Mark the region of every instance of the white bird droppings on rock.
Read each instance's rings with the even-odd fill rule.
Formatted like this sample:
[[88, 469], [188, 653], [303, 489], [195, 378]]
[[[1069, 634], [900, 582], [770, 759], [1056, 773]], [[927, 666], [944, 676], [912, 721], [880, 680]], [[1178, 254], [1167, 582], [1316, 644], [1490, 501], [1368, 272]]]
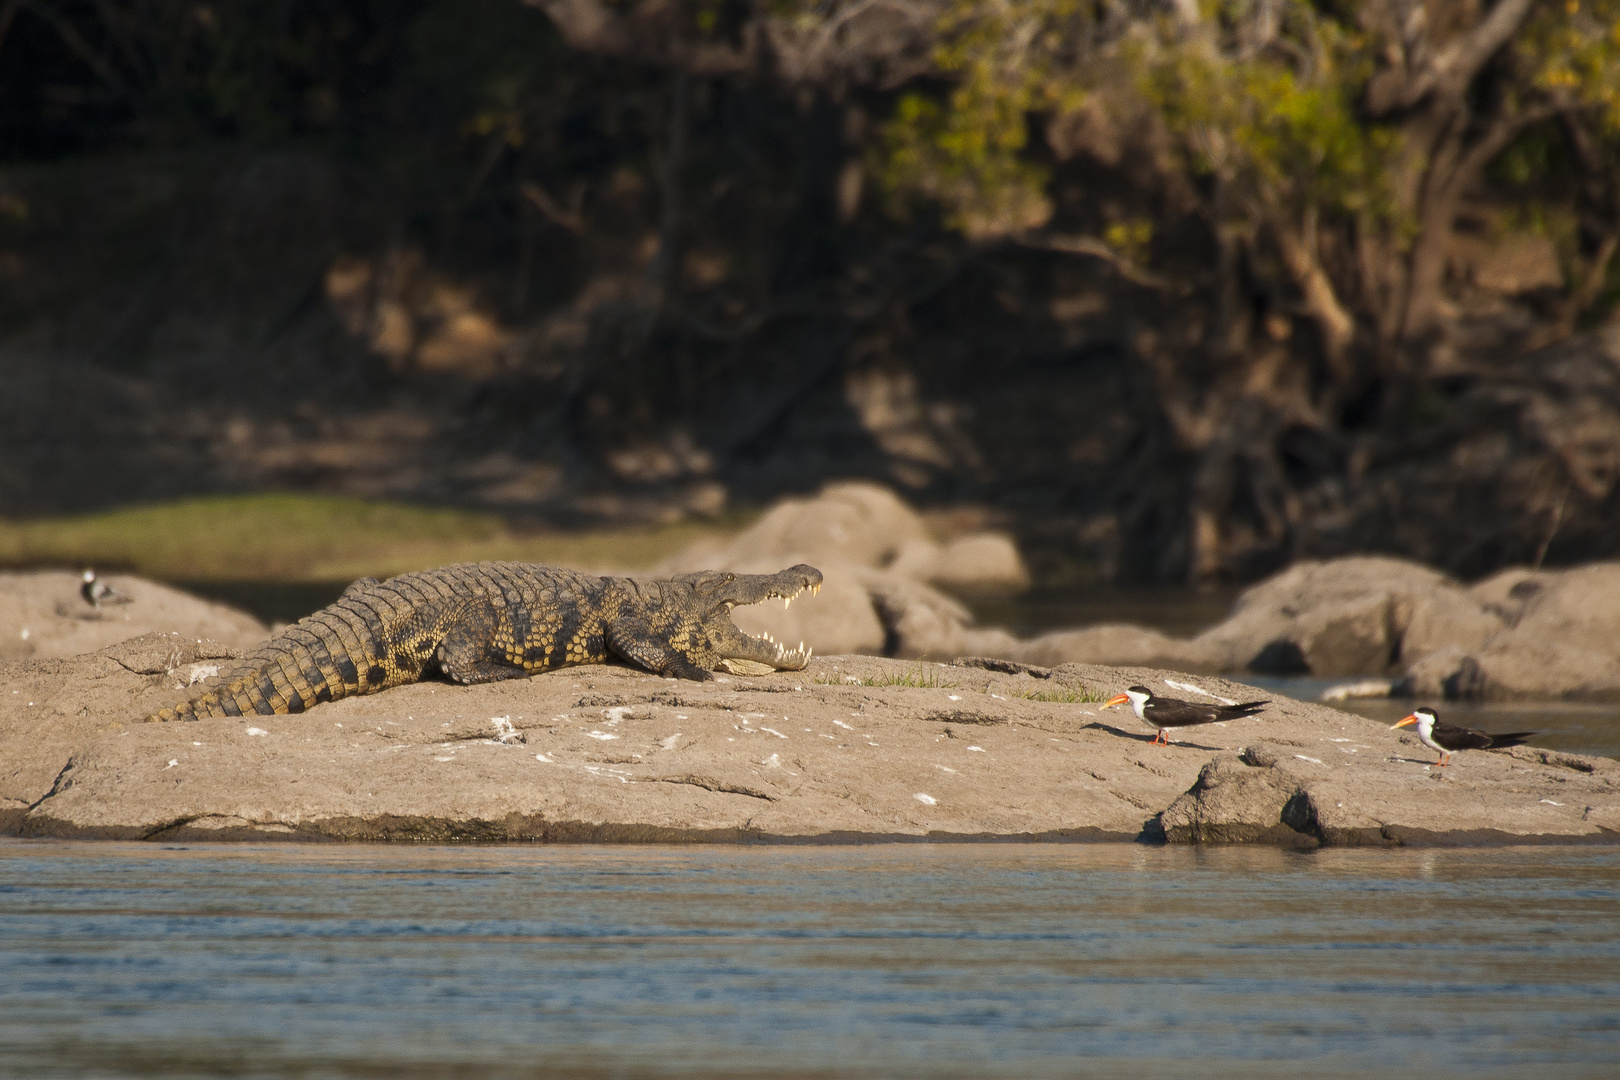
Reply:
[[965, 748], [969, 751], [974, 752], [986, 752], [983, 748], [976, 745], [972, 745]]
[[681, 733], [676, 733], [662, 740], [660, 743], [661, 748], [668, 751], [676, 749], [677, 743], [681, 737]]
[[616, 734], [603, 732], [594, 730], [588, 733], [588, 737], [602, 741], [615, 740], [620, 737]]
[[931, 796], [923, 793], [914, 793], [913, 798], [924, 805], [933, 806], [937, 804], [937, 800]]
[[165, 769], [176, 767], [179, 763], [177, 759], [171, 759], [166, 763]]
[[267, 736], [268, 732], [264, 729], [256, 727], [250, 727], [246, 729], [246, 734], [249, 736]]
[[1235, 705], [1236, 701], [1212, 693], [1192, 684], [1164, 678], [1165, 685], [1178, 690], [1195, 693], [1215, 700], [1225, 705]]
[[760, 764], [767, 768], [780, 768], [782, 764], [778, 754], [774, 753], [767, 758], [763, 760]]

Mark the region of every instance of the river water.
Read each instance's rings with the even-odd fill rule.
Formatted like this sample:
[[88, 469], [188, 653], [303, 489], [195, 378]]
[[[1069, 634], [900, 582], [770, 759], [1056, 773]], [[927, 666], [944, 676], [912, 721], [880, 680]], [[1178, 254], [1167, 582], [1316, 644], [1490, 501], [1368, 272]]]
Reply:
[[37, 1078], [168, 1077], [1123, 1077], [1611, 1077], [1620, 1074], [1620, 850], [1593, 848], [1285, 852], [1266, 849], [1004, 844], [847, 847], [462, 847], [136, 844], [0, 840], [0, 1076]]

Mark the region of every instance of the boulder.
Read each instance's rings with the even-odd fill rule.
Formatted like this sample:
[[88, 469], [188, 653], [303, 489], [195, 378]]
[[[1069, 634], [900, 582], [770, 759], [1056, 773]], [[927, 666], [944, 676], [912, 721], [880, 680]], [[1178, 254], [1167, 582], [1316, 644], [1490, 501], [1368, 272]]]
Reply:
[[1404, 676], [1393, 684], [1389, 696], [1397, 696], [1455, 700], [1477, 700], [1483, 696], [1483, 683], [1478, 661], [1470, 654], [1458, 646], [1448, 646], [1433, 651], [1408, 666]]
[[968, 587], [1021, 587], [1029, 578], [1012, 540], [997, 533], [975, 533], [940, 544], [930, 539], [921, 517], [888, 489], [868, 482], [831, 483], [812, 499], [786, 499], [753, 526], [725, 543], [699, 542], [659, 567], [660, 574], [712, 569], [768, 574], [802, 561], [818, 567], [825, 579], [817, 604], [785, 608], [767, 604], [737, 609], [733, 621], [748, 633], [766, 632], [789, 645], [804, 641], [819, 652], [878, 654], [905, 657], [945, 657], [968, 653], [1004, 654], [1018, 647], [1017, 639], [1004, 631], [974, 628], [971, 613], [960, 603], [927, 583], [937, 581]]
[[773, 506], [758, 522], [724, 544], [699, 543], [666, 562], [659, 570], [673, 573], [776, 562], [779, 568], [802, 560], [817, 566], [834, 562], [873, 567], [888, 566], [908, 543], [930, 541], [925, 523], [915, 511], [886, 487], [868, 482], [843, 482], [826, 485], [813, 499], [786, 499]]
[[1004, 630], [974, 628], [970, 614], [960, 602], [923, 583], [893, 574], [868, 571], [865, 578], [868, 591], [886, 631], [885, 655], [914, 658], [928, 657], [936, 659], [969, 654], [1006, 657], [1018, 651], [1020, 644], [1017, 638]]
[[1513, 625], [1477, 654], [1482, 695], [1488, 698], [1539, 697], [1568, 700], [1620, 700], [1620, 563], [1600, 563], [1524, 579], [1508, 591], [1520, 594], [1521, 608]]
[[1503, 614], [1504, 608], [1487, 603], [1478, 592], [1449, 583], [1442, 583], [1428, 593], [1413, 596], [1400, 645], [1400, 659], [1407, 668], [1438, 650], [1452, 648], [1471, 653], [1481, 650], [1508, 626]]
[[1526, 604], [1543, 586], [1542, 574], [1527, 567], [1511, 567], [1467, 587], [1468, 597], [1508, 626], [1516, 623]]
[[1297, 645], [1306, 669], [1317, 677], [1344, 677], [1379, 673], [1389, 669], [1398, 639], [1392, 621], [1395, 599], [1390, 593], [1375, 593], [1358, 599], [1338, 600], [1306, 610], [1295, 622], [1289, 638]]
[[1257, 767], [1252, 755], [1218, 754], [1204, 766], [1192, 788], [1163, 811], [1160, 822], [1167, 840], [1174, 843], [1269, 843], [1287, 846], [1314, 846], [1313, 838], [1284, 822], [1286, 805], [1297, 795], [1298, 787], [1287, 774], [1273, 767]]
[[1282, 657], [1297, 658], [1302, 673], [1330, 676], [1379, 674], [1389, 669], [1416, 601], [1451, 581], [1437, 570], [1386, 557], [1353, 557], [1333, 560], [1302, 562], [1248, 589], [1238, 597], [1231, 617], [1193, 639], [1218, 671], [1251, 669], [1290, 674], [1278, 662]]
[[1018, 644], [1009, 655], [1026, 662], [1051, 666], [1067, 663], [1118, 665], [1160, 666], [1186, 670], [1203, 670], [1206, 666], [1192, 642], [1172, 638], [1156, 630], [1125, 624], [1101, 624], [1074, 630], [1051, 632]]
[[103, 580], [131, 602], [94, 608], [80, 597], [81, 575], [65, 571], [34, 571], [30, 572], [0, 572], [0, 659], [40, 658], [79, 655], [150, 632], [176, 633], [193, 639], [211, 639], [235, 648], [247, 648], [268, 636], [268, 628], [248, 614], [139, 577], [119, 574], [103, 575]]
[[1020, 590], [1028, 587], [1030, 580], [1028, 571], [1014, 541], [1006, 535], [992, 532], [980, 532], [956, 538], [941, 545], [925, 540], [913, 540], [904, 545], [888, 569], [893, 573], [948, 587]]

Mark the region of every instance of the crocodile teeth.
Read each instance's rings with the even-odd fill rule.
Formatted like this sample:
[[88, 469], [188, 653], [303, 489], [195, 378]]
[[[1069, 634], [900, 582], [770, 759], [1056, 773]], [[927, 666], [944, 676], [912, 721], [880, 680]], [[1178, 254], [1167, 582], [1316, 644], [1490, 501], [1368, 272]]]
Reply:
[[791, 603], [792, 597], [784, 597], [784, 611], [788, 608]]

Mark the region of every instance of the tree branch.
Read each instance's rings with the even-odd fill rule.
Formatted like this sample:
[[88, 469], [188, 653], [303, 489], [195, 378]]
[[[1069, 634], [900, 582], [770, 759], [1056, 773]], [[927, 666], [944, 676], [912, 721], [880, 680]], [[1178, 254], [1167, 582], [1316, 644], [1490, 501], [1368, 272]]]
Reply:
[[1448, 94], [1460, 96], [1474, 77], [1493, 55], [1517, 34], [1537, 0], [1499, 0], [1487, 16], [1472, 30], [1449, 44], [1437, 53], [1431, 65], [1437, 83], [1445, 82]]
[[[1367, 106], [1375, 116], [1411, 108], [1435, 90], [1453, 100], [1460, 100], [1479, 71], [1522, 27], [1537, 0], [1499, 0], [1487, 16], [1470, 31], [1436, 52], [1414, 72], [1387, 68], [1374, 75], [1367, 85]], [[1409, 44], [1408, 51], [1423, 55], [1420, 40]], [[1418, 27], [1419, 35], [1427, 31], [1425, 20]]]
[[1466, 149], [1457, 163], [1449, 181], [1452, 186], [1465, 185], [1510, 144], [1525, 128], [1554, 117], [1581, 109], [1579, 104], [1568, 101], [1547, 103], [1508, 117], [1498, 118], [1486, 134]]
[[1101, 239], [1084, 235], [1021, 233], [1010, 238], [1012, 242], [1022, 247], [1095, 257], [1108, 263], [1126, 280], [1144, 287], [1184, 294], [1190, 290], [1186, 286], [1141, 267], [1115, 250]]

